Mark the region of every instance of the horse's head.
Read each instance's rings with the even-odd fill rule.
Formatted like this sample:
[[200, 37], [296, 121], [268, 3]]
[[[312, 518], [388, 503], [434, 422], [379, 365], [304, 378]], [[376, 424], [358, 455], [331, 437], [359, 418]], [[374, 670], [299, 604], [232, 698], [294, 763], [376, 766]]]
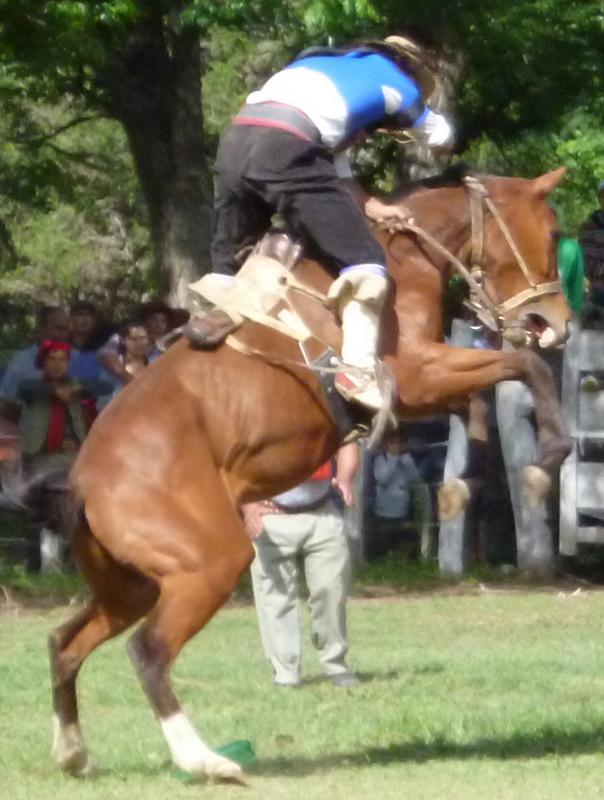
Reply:
[[[483, 286], [486, 293], [497, 305], [504, 336], [516, 344], [524, 343], [529, 336], [535, 336], [541, 347], [551, 348], [567, 340], [570, 311], [559, 283], [556, 254], [557, 229], [555, 213], [547, 201], [548, 196], [558, 184], [566, 170], [561, 168], [532, 180], [513, 178], [484, 178], [483, 184], [489, 194], [480, 201], [473, 199], [475, 214], [478, 201], [484, 207], [484, 248], [481, 259]], [[475, 194], [477, 189], [470, 184], [470, 192]]]

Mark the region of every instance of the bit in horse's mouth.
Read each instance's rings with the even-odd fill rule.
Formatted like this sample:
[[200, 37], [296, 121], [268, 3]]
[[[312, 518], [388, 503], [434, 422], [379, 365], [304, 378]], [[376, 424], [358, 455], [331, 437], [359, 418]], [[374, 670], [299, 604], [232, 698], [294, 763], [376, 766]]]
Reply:
[[565, 335], [559, 335], [556, 330], [545, 317], [538, 313], [528, 313], [524, 319], [525, 330], [531, 339], [538, 344], [540, 348], [547, 349], [562, 343], [565, 339]]

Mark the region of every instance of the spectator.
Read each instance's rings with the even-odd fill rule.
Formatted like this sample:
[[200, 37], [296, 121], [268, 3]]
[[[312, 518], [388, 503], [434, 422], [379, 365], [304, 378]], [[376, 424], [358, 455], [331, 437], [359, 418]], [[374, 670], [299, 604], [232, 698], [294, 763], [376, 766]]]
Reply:
[[84, 300], [78, 300], [71, 305], [70, 310], [70, 340], [73, 347], [81, 351], [95, 350], [93, 338], [96, 331], [99, 326], [99, 315], [96, 306], [91, 302]]
[[69, 343], [49, 339], [42, 342], [37, 350], [36, 366], [41, 372], [40, 377], [22, 379], [17, 388], [17, 396], [24, 406], [20, 419], [21, 447], [26, 468], [37, 468], [41, 462], [56, 461], [71, 461], [87, 432], [86, 418], [83, 409], [83, 400], [86, 395], [106, 391], [110, 388], [98, 381], [77, 381], [68, 375], [71, 350]]
[[116, 358], [119, 364], [120, 377], [113, 376], [113, 394], [117, 393], [125, 384], [129, 382], [142, 370], [149, 364], [149, 335], [142, 323], [137, 321], [125, 324], [119, 333]]
[[582, 247], [585, 259], [585, 276], [588, 280], [590, 288], [589, 297], [590, 307], [587, 311], [588, 323], [601, 328], [604, 324], [604, 185], [604, 179], [598, 186], [599, 208], [593, 211], [581, 227], [579, 235], [579, 241]]
[[409, 519], [412, 507], [411, 498], [412, 487], [422, 481], [419, 472], [412, 457], [407, 451], [406, 445], [397, 433], [386, 438], [385, 452], [376, 455], [373, 464], [373, 473], [375, 484], [374, 519], [365, 544], [365, 554], [368, 560], [383, 555], [404, 542], [405, 538], [404, 522]]
[[334, 686], [350, 689], [359, 683], [347, 665], [346, 602], [350, 583], [351, 565], [341, 508], [334, 494], [334, 486], [339, 490], [346, 505], [352, 505], [352, 481], [359, 465], [359, 452], [356, 443], [341, 447], [336, 459], [336, 473], [333, 479], [331, 461], [305, 483], [268, 501], [249, 504], [242, 509], [247, 529], [254, 542], [256, 554], [251, 570], [255, 601], [265, 653], [272, 666], [274, 685], [284, 687], [299, 687], [301, 679], [301, 644], [299, 610], [298, 559], [302, 560], [308, 590], [312, 639], [325, 673]]
[[153, 300], [140, 306], [138, 317], [146, 328], [149, 336], [149, 351], [148, 355], [151, 361], [161, 355], [161, 351], [157, 347], [157, 341], [167, 334], [174, 326], [173, 322], [174, 310], [167, 304], [159, 300]]
[[110, 334], [108, 326], [103, 322], [96, 306], [91, 302], [84, 300], [78, 300], [70, 306], [70, 342], [72, 346], [72, 355], [70, 369], [71, 377], [84, 380], [106, 379], [97, 356], [97, 351]]
[[[166, 304], [158, 300], [141, 305], [137, 316], [138, 324], [143, 326], [147, 333], [147, 343], [146, 356], [149, 362], [154, 360], [160, 356], [162, 352], [157, 346], [157, 341], [167, 333], [173, 326], [174, 311]], [[97, 354], [102, 367], [117, 380], [117, 385], [120, 386], [132, 379], [133, 375], [124, 368], [124, 345], [123, 336], [116, 334], [110, 337]]]
[[[97, 381], [76, 381], [68, 376], [71, 346], [66, 342], [49, 339], [43, 341], [38, 348], [35, 366], [40, 371], [40, 377], [26, 377], [17, 386], [17, 396], [23, 407], [19, 423], [22, 455], [24, 470], [29, 473], [66, 468], [70, 466], [88, 430], [88, 416], [84, 404], [90, 395], [106, 392], [110, 387]], [[28, 554], [28, 568], [32, 571], [40, 570], [40, 537], [44, 530], [47, 542], [57, 538], [51, 531], [38, 525], [34, 527], [31, 547]]]
[[67, 342], [69, 334], [69, 319], [64, 309], [57, 306], [43, 306], [37, 316], [36, 335], [34, 343], [16, 353], [9, 362], [0, 382], [0, 399], [14, 412], [17, 401], [17, 390], [20, 383], [26, 379], [34, 379], [40, 376], [36, 363], [40, 342], [49, 339], [54, 341]]

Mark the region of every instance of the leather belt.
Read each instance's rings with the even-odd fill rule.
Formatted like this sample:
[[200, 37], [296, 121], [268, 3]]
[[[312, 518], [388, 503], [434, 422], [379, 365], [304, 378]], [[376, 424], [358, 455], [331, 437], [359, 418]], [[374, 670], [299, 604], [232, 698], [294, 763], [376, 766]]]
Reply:
[[234, 125], [268, 127], [286, 131], [306, 141], [321, 142], [321, 136], [319, 131], [306, 114], [294, 107], [279, 103], [269, 102], [245, 105], [232, 120]]
[[331, 490], [327, 495], [311, 503], [289, 507], [280, 505], [272, 500], [263, 501], [263, 505], [267, 509], [268, 513], [287, 514], [305, 513], [318, 510], [328, 504], [333, 498]]

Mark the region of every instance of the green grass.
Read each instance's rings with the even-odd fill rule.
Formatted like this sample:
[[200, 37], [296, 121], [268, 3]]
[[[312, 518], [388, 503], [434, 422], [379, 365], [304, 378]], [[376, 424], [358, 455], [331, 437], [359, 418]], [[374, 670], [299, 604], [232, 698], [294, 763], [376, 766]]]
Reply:
[[185, 650], [175, 669], [175, 685], [183, 703], [208, 742], [216, 747], [237, 739], [251, 739], [259, 759], [251, 772], [251, 788], [191, 785], [179, 779], [167, 761], [167, 749], [125, 657], [123, 638], [103, 647], [89, 659], [81, 675], [81, 707], [84, 730], [99, 769], [94, 779], [74, 780], [57, 773], [49, 758], [50, 714], [45, 642], [48, 631], [71, 613], [67, 608], [48, 611], [9, 611], [0, 616], [0, 738], [0, 800], [159, 800], [203, 797], [290, 800], [352, 800], [412, 798], [416, 800], [467, 800], [600, 798], [602, 794], [604, 732], [604, 593], [513, 592], [501, 590], [462, 596], [418, 596], [383, 600], [353, 600], [350, 604], [351, 663], [364, 680], [356, 691], [338, 690], [323, 682], [311, 647], [307, 648], [305, 685], [299, 690], [274, 690], [261, 652], [253, 608], [225, 609]]
[[[359, 566], [356, 570], [352, 589], [353, 595], [360, 597], [371, 597], [412, 592], [427, 592], [459, 585], [459, 580], [439, 576], [437, 561], [417, 561], [406, 559], [403, 553], [393, 553], [388, 556]], [[86, 596], [87, 589], [82, 579], [75, 573], [28, 574], [23, 565], [10, 565], [0, 560], [0, 584], [16, 602], [47, 607], [80, 600]], [[520, 577], [515, 573], [506, 577], [494, 569], [481, 566], [472, 568], [464, 577], [462, 586], [476, 587], [481, 581], [502, 584], [518, 583]], [[253, 596], [249, 572], [245, 572], [234, 595], [236, 600], [252, 602]]]

